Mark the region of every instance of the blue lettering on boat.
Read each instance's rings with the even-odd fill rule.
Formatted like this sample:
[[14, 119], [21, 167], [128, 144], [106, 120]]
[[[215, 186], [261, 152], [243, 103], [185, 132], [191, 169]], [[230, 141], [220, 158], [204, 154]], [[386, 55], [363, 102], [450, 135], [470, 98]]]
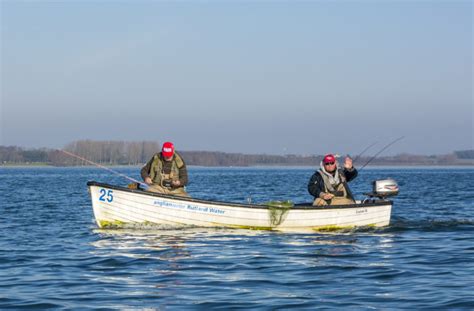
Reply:
[[226, 212], [223, 210], [214, 208], [210, 208], [210, 212], [212, 213], [219, 214], [223, 214]]
[[193, 205], [189, 205], [188, 204], [187, 209], [193, 211], [203, 212], [207, 213], [209, 209], [207, 208], [209, 207], [202, 207]]
[[212, 213], [221, 215], [226, 213], [222, 209], [206, 207], [196, 205], [188, 204], [187, 205], [183, 204], [179, 204], [166, 201], [159, 200], [155, 200], [152, 204], [162, 207], [172, 208], [179, 209], [185, 209], [189, 211], [191, 211], [203, 213]]
[[154, 205], [157, 205], [163, 207], [170, 207], [174, 208], [183, 209], [185, 208], [185, 206], [181, 204], [178, 204], [170, 202], [158, 200], [155, 200], [154, 203]]

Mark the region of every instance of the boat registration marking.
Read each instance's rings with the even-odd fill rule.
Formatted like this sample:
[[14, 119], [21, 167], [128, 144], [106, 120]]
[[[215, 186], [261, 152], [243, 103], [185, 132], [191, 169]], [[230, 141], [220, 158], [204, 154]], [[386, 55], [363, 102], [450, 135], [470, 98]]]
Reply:
[[206, 207], [190, 204], [184, 204], [174, 203], [166, 201], [160, 200], [155, 200], [152, 204], [162, 207], [168, 207], [182, 210], [195, 211], [193, 212], [208, 213], [221, 215], [225, 214], [225, 210], [224, 210], [217, 208], [210, 207]]
[[99, 191], [100, 195], [99, 197], [99, 201], [106, 202], [107, 202], [111, 203], [113, 200], [114, 199], [113, 194], [113, 190], [108, 190], [101, 188]]

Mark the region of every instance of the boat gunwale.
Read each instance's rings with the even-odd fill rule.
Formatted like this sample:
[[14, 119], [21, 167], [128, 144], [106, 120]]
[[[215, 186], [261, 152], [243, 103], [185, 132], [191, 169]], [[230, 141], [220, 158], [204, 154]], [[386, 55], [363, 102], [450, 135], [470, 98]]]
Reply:
[[[169, 195], [142, 190], [132, 189], [125, 187], [112, 185], [110, 184], [93, 181], [88, 181], [87, 184], [88, 187], [94, 186], [112, 189], [141, 195], [174, 200], [180, 201], [214, 205], [256, 209], [284, 208], [288, 207], [275, 207], [266, 205], [240, 203], [220, 201], [215, 201], [177, 196]], [[300, 205], [300, 203], [290, 207], [289, 208], [293, 210], [297, 209], [300, 210], [320, 210], [343, 209], [348, 209], [352, 208], [354, 209], [368, 207], [376, 207], [390, 205], [394, 203], [389, 200], [377, 200], [374, 202], [360, 203], [345, 205], [314, 206], [310, 205], [311, 203]]]

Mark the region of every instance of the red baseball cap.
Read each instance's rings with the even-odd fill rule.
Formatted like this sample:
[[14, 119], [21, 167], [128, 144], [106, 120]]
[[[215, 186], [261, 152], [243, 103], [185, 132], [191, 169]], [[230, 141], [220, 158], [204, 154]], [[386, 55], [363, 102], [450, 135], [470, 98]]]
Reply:
[[328, 154], [324, 156], [323, 161], [324, 164], [329, 163], [335, 162], [335, 158], [333, 154]]
[[167, 158], [173, 156], [174, 152], [174, 148], [175, 150], [173, 143], [169, 142], [165, 142], [163, 145], [162, 150], [162, 155]]

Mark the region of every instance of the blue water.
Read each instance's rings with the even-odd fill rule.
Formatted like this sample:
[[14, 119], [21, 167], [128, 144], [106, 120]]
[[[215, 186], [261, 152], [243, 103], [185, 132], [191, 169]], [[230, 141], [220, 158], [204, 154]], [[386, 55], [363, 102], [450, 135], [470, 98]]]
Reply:
[[[0, 309], [126, 309], [130, 310], [237, 309], [355, 309], [359, 310], [422, 309], [474, 309], [474, 168], [438, 169], [365, 169], [350, 186], [360, 199], [363, 192], [370, 191], [372, 180], [390, 177], [399, 181], [401, 192], [395, 199], [391, 226], [379, 229], [363, 229], [334, 233], [294, 234], [260, 231], [194, 228], [175, 230], [100, 230], [94, 222], [86, 182], [90, 180], [126, 185], [128, 181], [97, 168], [0, 168]], [[284, 169], [280, 168], [191, 168], [189, 172], [191, 183], [187, 189], [193, 197], [238, 202], [262, 202], [274, 199], [304, 202], [312, 200], [305, 189], [312, 172], [311, 168]], [[122, 173], [138, 178], [138, 168], [117, 168]]]

